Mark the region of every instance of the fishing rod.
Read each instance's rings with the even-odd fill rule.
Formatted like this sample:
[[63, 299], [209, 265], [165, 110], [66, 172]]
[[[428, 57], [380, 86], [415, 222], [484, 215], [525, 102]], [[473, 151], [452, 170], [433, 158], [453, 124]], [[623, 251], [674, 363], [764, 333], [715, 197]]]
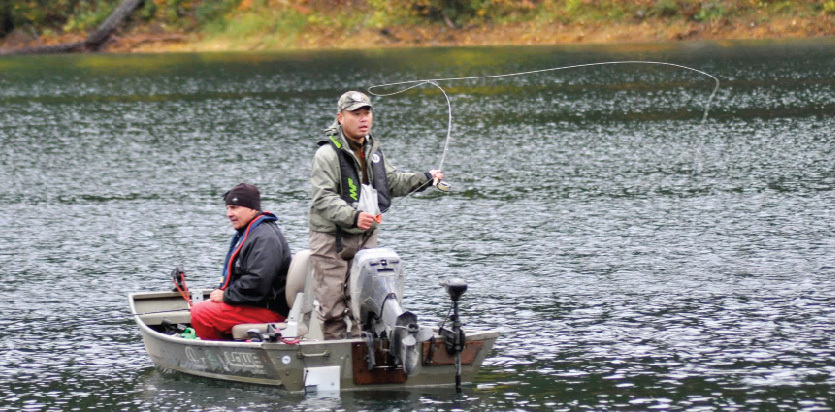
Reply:
[[[448, 107], [448, 118], [447, 135], [438, 168], [438, 170], [442, 172], [445, 159], [448, 153], [452, 127], [452, 112], [451, 101], [444, 89], [440, 87], [437, 83], [430, 81], [428, 83], [433, 85], [439, 89], [444, 96]], [[443, 192], [448, 192], [451, 190], [451, 186], [443, 180], [438, 180], [440, 181], [434, 182], [434, 186], [439, 190]]]
[[[443, 172], [443, 165], [448, 152], [452, 127], [452, 107], [450, 99], [447, 93], [438, 83], [456, 81], [486, 79], [500, 79], [510, 77], [524, 76], [542, 73], [574, 69], [597, 66], [630, 64], [657, 65], [668, 66], [688, 70], [710, 78], [714, 80], [715, 85], [706, 102], [701, 122], [702, 124], [706, 122], [712, 102], [720, 86], [720, 82], [718, 78], [706, 72], [687, 66], [673, 63], [653, 61], [626, 60], [622, 61], [611, 61], [571, 65], [535, 70], [494, 75], [455, 77], [410, 80], [373, 85], [367, 88], [369, 94], [379, 97], [393, 96], [424, 85], [431, 85], [437, 87], [443, 95], [447, 103], [448, 115], [447, 133], [438, 169]], [[451, 186], [442, 180], [434, 183], [437, 189], [443, 192], [450, 192]], [[392, 87], [393, 86], [403, 86], [390, 93], [380, 93], [373, 91], [376, 89]], [[407, 197], [416, 192], [425, 188], [428, 182], [410, 191], [403, 197]]]
[[183, 308], [181, 309], [172, 309], [168, 310], [152, 311], [137, 313], [123, 314], [91, 319], [89, 319], [79, 322], [79, 324], [86, 324], [93, 323], [110, 320], [139, 316], [158, 314], [171, 313], [179, 312], [190, 311], [190, 308]]
[[124, 315], [119, 317], [135, 316], [141, 316], [155, 314], [168, 313], [186, 311], [190, 311], [190, 308], [184, 308], [180, 309], [163, 310], [159, 311], [153, 311], [138, 313], [134, 313], [130, 315]]

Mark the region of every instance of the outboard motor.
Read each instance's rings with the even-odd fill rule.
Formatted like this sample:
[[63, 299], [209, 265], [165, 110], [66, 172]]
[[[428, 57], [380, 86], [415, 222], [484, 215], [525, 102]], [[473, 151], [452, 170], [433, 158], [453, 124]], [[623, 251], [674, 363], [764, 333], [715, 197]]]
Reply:
[[[385, 338], [390, 340], [389, 352], [394, 355], [396, 362], [402, 366], [407, 375], [412, 373], [420, 360], [421, 355], [419, 343], [429, 338], [432, 334], [431, 329], [420, 327], [414, 314], [401, 308], [405, 277], [399, 256], [394, 250], [387, 248], [374, 248], [360, 250], [354, 257], [350, 275], [350, 291], [352, 312], [363, 324], [363, 330], [377, 338]], [[373, 359], [369, 366], [373, 366]]]

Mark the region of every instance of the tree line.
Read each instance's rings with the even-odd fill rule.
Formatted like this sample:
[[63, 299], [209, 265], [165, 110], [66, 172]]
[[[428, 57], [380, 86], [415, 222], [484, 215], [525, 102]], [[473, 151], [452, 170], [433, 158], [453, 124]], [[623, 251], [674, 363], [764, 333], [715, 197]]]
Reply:
[[[726, 18], [745, 13], [771, 14], [793, 12], [835, 14], [835, 0], [574, 0], [140, 0], [140, 4], [124, 23], [129, 25], [154, 24], [167, 30], [198, 31], [210, 26], [222, 25], [240, 11], [287, 9], [302, 16], [348, 13], [376, 13], [376, 25], [418, 24], [430, 22], [456, 27], [494, 22], [542, 19], [570, 22], [575, 19], [617, 20], [621, 19], [678, 18], [699, 21]], [[100, 27], [123, 0], [0, 0], [0, 38], [18, 30], [36, 37], [75, 33], [87, 33]]]

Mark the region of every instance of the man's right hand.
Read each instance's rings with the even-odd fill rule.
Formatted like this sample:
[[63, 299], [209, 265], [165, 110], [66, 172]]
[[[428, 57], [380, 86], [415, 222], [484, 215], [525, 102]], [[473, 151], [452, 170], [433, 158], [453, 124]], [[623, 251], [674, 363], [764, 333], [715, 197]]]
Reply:
[[357, 220], [357, 228], [365, 231], [371, 229], [373, 224], [375, 221], [375, 215], [365, 212], [359, 212]]
[[217, 290], [213, 290], [210, 294], [210, 300], [214, 302], [223, 302], [224, 291], [219, 289], [215, 289]]

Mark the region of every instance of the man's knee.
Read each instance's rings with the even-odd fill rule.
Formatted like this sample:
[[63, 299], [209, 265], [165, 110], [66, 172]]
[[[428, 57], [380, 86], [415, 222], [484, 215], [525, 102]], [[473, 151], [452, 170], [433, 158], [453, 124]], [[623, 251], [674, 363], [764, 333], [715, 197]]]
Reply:
[[322, 331], [323, 335], [326, 340], [339, 339], [344, 339], [347, 334], [347, 325], [344, 319], [340, 317], [339, 319], [322, 320]]
[[200, 339], [217, 339], [219, 338], [211, 322], [212, 318], [211, 314], [212, 306], [210, 301], [205, 301], [196, 303], [190, 308], [191, 321], [191, 325]]
[[192, 323], [199, 322], [203, 321], [206, 316], [206, 310], [208, 301], [203, 301], [205, 302], [200, 302], [196, 303], [192, 306], [190, 310], [191, 318]]

